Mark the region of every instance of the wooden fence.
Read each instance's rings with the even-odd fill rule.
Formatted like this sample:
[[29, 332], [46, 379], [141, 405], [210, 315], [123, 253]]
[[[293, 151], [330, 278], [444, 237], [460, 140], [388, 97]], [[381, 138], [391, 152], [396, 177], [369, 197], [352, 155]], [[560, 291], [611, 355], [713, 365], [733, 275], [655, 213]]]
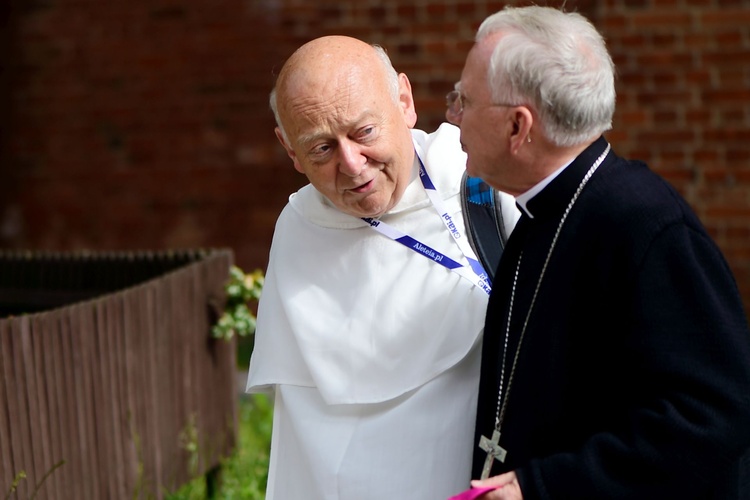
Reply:
[[[0, 253], [0, 314], [6, 317], [0, 321], [0, 498], [6, 498], [17, 478], [17, 489], [9, 498], [27, 499], [36, 494], [37, 499], [159, 499], [194, 477], [211, 473], [235, 447], [237, 431], [235, 343], [210, 338], [210, 328], [220, 311], [233, 254], [227, 250], [175, 254], [37, 255]], [[25, 304], [35, 313], [21, 314]]]

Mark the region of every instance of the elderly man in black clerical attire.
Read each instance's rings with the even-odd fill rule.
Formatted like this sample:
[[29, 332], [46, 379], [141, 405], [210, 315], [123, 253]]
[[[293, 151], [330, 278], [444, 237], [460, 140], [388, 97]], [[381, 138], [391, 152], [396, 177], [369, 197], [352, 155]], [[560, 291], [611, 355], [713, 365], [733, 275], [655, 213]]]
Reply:
[[486, 19], [470, 52], [446, 116], [461, 129], [461, 144], [468, 155], [467, 172], [514, 196], [523, 213], [500, 260], [486, 318], [475, 447], [474, 478], [492, 476], [471, 484], [482, 499], [749, 499], [747, 448], [750, 444], [750, 335], [735, 281], [721, 253], [682, 196], [643, 163], [619, 158], [603, 134], [610, 126], [615, 106], [614, 67], [601, 36], [582, 15], [535, 6], [502, 10]]

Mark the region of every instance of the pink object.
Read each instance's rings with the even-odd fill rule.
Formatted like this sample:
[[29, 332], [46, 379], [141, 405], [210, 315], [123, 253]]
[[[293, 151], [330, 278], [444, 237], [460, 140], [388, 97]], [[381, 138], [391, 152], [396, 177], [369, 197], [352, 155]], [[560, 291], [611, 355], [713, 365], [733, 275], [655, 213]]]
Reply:
[[447, 500], [472, 500], [486, 493], [498, 489], [495, 485], [494, 487], [472, 488], [450, 498]]

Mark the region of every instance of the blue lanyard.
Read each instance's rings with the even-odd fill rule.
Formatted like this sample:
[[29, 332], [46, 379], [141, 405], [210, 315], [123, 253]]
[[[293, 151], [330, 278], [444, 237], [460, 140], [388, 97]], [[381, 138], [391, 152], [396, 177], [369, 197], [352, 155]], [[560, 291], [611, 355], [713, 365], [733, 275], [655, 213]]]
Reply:
[[443, 201], [425, 168], [418, 151], [417, 156], [420, 163], [419, 173], [420, 179], [433, 206], [464, 256], [468, 262], [468, 266], [454, 260], [435, 249], [404, 233], [382, 221], [371, 218], [362, 218], [372, 229], [389, 238], [409, 248], [436, 263], [441, 265], [465, 278], [481, 288], [489, 295], [491, 288], [488, 277], [483, 267], [476, 257], [465, 236], [460, 233], [447, 210]]

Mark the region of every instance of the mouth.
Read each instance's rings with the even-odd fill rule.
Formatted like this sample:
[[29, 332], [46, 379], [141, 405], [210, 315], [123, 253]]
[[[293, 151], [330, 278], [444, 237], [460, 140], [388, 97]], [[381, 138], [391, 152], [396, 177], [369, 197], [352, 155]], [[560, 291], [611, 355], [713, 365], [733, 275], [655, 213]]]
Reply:
[[350, 189], [349, 191], [360, 194], [365, 193], [366, 193], [372, 189], [374, 185], [374, 179], [373, 179], [369, 181], [356, 187]]

